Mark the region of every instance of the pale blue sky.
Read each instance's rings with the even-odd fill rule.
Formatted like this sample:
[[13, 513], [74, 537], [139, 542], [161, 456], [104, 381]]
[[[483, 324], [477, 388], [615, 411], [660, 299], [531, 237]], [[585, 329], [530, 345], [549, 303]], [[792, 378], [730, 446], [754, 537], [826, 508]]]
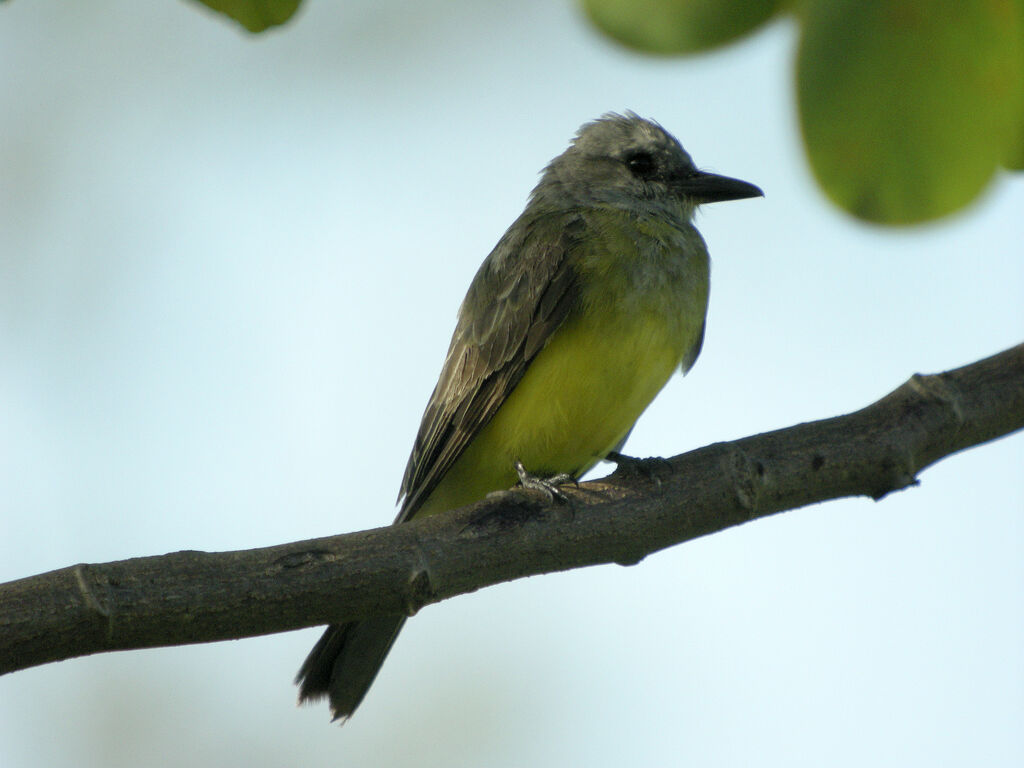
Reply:
[[[784, 22], [724, 51], [691, 60], [646, 59], [621, 51], [592, 32], [569, 2], [313, 2], [284, 30], [251, 39], [192, 3], [5, 4], [0, 32], [0, 450], [0, 581], [68, 565], [189, 549], [238, 550], [388, 523], [411, 441], [448, 344], [456, 308], [476, 267], [519, 211], [543, 164], [562, 150], [579, 124], [609, 110], [633, 109], [675, 132], [700, 166], [758, 183], [766, 198], [707, 207], [698, 220], [715, 262], [706, 350], [689, 377], [675, 379], [638, 424], [628, 452], [660, 455], [858, 409], [914, 374], [956, 367], [1018, 343], [1024, 333], [1024, 184], [1002, 177], [972, 210], [938, 225], [898, 232], [865, 227], [832, 208], [815, 187], [801, 152], [791, 81], [796, 30]], [[411, 621], [358, 715], [342, 730], [328, 725], [326, 708], [296, 709], [291, 679], [319, 630], [212, 645], [95, 656], [0, 677], [0, 764], [6, 766], [484, 766], [1017, 766], [1024, 762], [1024, 439], [1019, 435], [947, 460], [921, 476], [922, 485], [877, 503], [861, 498], [793, 512], [666, 551], [631, 569], [609, 566], [520, 581], [430, 607]]]

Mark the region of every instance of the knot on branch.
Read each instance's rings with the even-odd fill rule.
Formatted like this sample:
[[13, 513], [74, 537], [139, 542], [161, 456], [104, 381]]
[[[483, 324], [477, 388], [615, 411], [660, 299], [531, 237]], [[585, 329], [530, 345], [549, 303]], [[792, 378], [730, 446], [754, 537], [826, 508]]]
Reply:
[[757, 515], [762, 490], [766, 482], [768, 472], [765, 462], [753, 458], [740, 448], [733, 446], [728, 452], [724, 460], [724, 468], [731, 479], [734, 492], [740, 505], [749, 515], [752, 520]]
[[880, 463], [880, 472], [879, 477], [881, 484], [877, 485], [869, 491], [871, 498], [875, 501], [879, 501], [890, 493], [902, 490], [908, 487], [919, 485], [916, 475], [916, 460], [908, 454], [902, 457], [896, 456], [888, 456], [883, 458]]
[[911, 390], [924, 399], [937, 402], [944, 406], [953, 421], [959, 426], [963, 426], [966, 420], [964, 414], [961, 395], [948, 382], [942, 373], [929, 375], [915, 374], [908, 380], [907, 385]]
[[416, 563], [407, 581], [404, 594], [405, 610], [407, 616], [413, 616], [423, 607], [436, 601], [436, 591], [432, 581], [430, 564], [427, 555], [418, 543], [413, 546]]
[[96, 579], [93, 575], [93, 569], [88, 565], [83, 563], [74, 567], [74, 579], [80, 595], [86, 607], [106, 625], [106, 637], [109, 642], [114, 638], [114, 613], [110, 608], [107, 600], [103, 599]]

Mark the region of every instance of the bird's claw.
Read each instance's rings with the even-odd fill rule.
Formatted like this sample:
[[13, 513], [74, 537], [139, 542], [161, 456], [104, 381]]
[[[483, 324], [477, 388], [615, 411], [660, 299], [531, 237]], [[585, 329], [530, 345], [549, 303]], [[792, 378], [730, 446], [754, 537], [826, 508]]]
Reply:
[[551, 501], [568, 502], [567, 498], [558, 485], [572, 484], [575, 488], [579, 486], [578, 481], [569, 473], [560, 473], [551, 477], [543, 478], [532, 475], [527, 471], [521, 462], [516, 460], [515, 467], [520, 483], [523, 488], [540, 491]]

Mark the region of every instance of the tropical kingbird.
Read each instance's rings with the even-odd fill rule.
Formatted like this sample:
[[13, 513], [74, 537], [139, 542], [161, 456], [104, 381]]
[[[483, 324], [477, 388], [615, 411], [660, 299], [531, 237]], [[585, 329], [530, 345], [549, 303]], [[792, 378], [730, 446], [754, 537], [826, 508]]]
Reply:
[[[761, 196], [763, 191], [750, 183], [698, 170], [677, 140], [654, 122], [628, 114], [608, 114], [581, 127], [568, 149], [548, 164], [523, 211], [481, 265], [468, 290], [438, 382], [426, 408], [401, 484], [399, 523], [469, 504], [516, 483], [518, 466], [527, 481], [560, 474], [577, 478], [623, 444], [634, 424], [674, 371], [690, 369], [702, 347], [709, 288], [709, 260], [705, 242], [691, 221], [699, 204]], [[335, 720], [350, 717], [366, 694], [406, 618], [396, 614], [329, 626], [304, 663], [297, 677], [302, 702], [328, 696]]]

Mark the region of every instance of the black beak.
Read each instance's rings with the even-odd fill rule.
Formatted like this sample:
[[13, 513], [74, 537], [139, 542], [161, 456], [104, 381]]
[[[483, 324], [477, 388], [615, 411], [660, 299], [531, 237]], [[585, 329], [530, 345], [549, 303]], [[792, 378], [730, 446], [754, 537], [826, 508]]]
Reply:
[[764, 196], [763, 191], [755, 185], [738, 179], [701, 171], [697, 171], [675, 181], [675, 186], [678, 191], [700, 203], [706, 203], [760, 197]]

